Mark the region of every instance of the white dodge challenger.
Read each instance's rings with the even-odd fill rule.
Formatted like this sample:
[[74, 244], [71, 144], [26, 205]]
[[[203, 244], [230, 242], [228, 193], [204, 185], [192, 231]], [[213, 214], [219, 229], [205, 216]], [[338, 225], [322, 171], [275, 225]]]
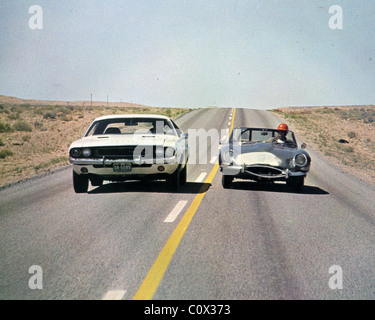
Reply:
[[94, 120], [82, 139], [73, 142], [69, 149], [69, 160], [73, 167], [73, 185], [76, 193], [84, 193], [88, 191], [89, 183], [93, 186], [101, 186], [104, 180], [112, 181], [141, 180], [149, 179], [154, 180], [165, 179], [171, 188], [178, 189], [180, 185], [186, 183], [187, 171], [187, 163], [189, 154], [188, 135], [183, 133], [171, 119], [165, 116], [157, 115], [133, 115], [112, 115], [100, 117]]

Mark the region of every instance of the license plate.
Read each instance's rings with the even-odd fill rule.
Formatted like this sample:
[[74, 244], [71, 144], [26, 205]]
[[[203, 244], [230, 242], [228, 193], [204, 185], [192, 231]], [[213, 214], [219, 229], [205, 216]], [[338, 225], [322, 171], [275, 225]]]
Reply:
[[132, 169], [132, 165], [130, 164], [113, 164], [113, 171], [116, 172], [130, 172]]

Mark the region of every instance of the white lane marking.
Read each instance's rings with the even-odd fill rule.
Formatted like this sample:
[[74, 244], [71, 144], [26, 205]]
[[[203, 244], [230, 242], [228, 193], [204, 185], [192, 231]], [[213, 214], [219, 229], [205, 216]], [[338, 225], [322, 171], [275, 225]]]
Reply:
[[215, 164], [217, 161], [218, 157], [217, 156], [213, 156], [211, 160], [210, 161], [211, 164]]
[[230, 116], [229, 119], [230, 121], [232, 118], [232, 116]]
[[181, 212], [187, 203], [189, 201], [183, 200], [182, 200], [177, 203], [177, 204], [164, 221], [165, 222], [170, 223], [175, 221], [175, 220]]
[[195, 181], [196, 182], [202, 182], [206, 176], [208, 174], [206, 172], [202, 172]]
[[121, 300], [124, 296], [126, 292], [126, 290], [110, 290], [103, 296], [102, 300]]
[[228, 126], [231, 126], [231, 122], [228, 122]]

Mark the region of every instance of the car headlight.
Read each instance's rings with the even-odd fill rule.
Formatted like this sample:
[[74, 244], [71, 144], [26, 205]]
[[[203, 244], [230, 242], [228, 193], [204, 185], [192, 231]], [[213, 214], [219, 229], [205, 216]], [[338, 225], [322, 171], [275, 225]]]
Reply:
[[168, 158], [173, 157], [175, 154], [175, 149], [171, 147], [167, 147], [169, 148], [166, 148], [165, 153], [165, 157]]
[[164, 149], [161, 147], [156, 147], [155, 153], [156, 157], [157, 157], [159, 158], [164, 156]]
[[223, 152], [222, 159], [223, 162], [226, 163], [232, 163], [233, 161], [233, 152], [234, 151], [231, 150]]
[[91, 149], [87, 148], [84, 148], [82, 151], [82, 155], [85, 157], [90, 157], [91, 153]]
[[299, 153], [301, 154], [297, 154], [294, 158], [294, 162], [296, 166], [305, 166], [307, 163], [307, 158], [305, 154]]
[[77, 148], [73, 148], [72, 150], [71, 148], [70, 154], [73, 158], [77, 158], [82, 155], [81, 149]]

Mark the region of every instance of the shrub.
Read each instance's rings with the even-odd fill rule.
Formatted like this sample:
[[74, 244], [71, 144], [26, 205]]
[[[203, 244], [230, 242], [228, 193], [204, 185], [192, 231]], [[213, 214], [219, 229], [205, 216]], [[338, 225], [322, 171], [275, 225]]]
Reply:
[[0, 133], [12, 132], [13, 130], [11, 126], [7, 123], [4, 123], [0, 122]]
[[22, 140], [25, 142], [27, 142], [31, 140], [31, 135], [24, 135], [23, 137], [22, 135]]
[[72, 116], [65, 116], [67, 115], [61, 117], [62, 122], [63, 121], [73, 121], [73, 120]]
[[50, 111], [46, 112], [43, 116], [44, 119], [55, 119], [57, 117], [57, 113], [54, 111]]
[[8, 117], [9, 120], [16, 120], [20, 118], [20, 113], [11, 113], [13, 114], [9, 114]]
[[9, 156], [13, 156], [14, 154], [11, 150], [5, 149], [6, 150], [1, 150], [0, 153], [0, 159], [4, 159]]
[[20, 106], [11, 106], [10, 111], [11, 109], [11, 112], [17, 113], [21, 113], [23, 112], [23, 108]]
[[0, 139], [0, 146], [5, 146], [5, 144], [1, 138]]
[[4, 113], [8, 114], [10, 113], [9, 108], [5, 105], [4, 104], [0, 104], [0, 113]]
[[373, 117], [371, 116], [370, 116], [366, 119], [364, 119], [364, 122], [367, 123], [373, 123], [374, 121]]
[[63, 106], [61, 106], [57, 108], [57, 112], [58, 116], [61, 116], [59, 117], [69, 114], [72, 110], [70, 108]]
[[171, 117], [172, 113], [171, 109], [166, 109], [164, 113], [163, 111], [164, 115], [166, 115], [167, 117]]
[[34, 109], [33, 112], [35, 115], [39, 115], [43, 114], [44, 110], [43, 112], [43, 109], [38, 107], [39, 108]]
[[32, 128], [27, 122], [23, 121], [19, 121], [13, 125], [14, 130], [19, 131], [27, 132], [31, 132], [32, 130]]

